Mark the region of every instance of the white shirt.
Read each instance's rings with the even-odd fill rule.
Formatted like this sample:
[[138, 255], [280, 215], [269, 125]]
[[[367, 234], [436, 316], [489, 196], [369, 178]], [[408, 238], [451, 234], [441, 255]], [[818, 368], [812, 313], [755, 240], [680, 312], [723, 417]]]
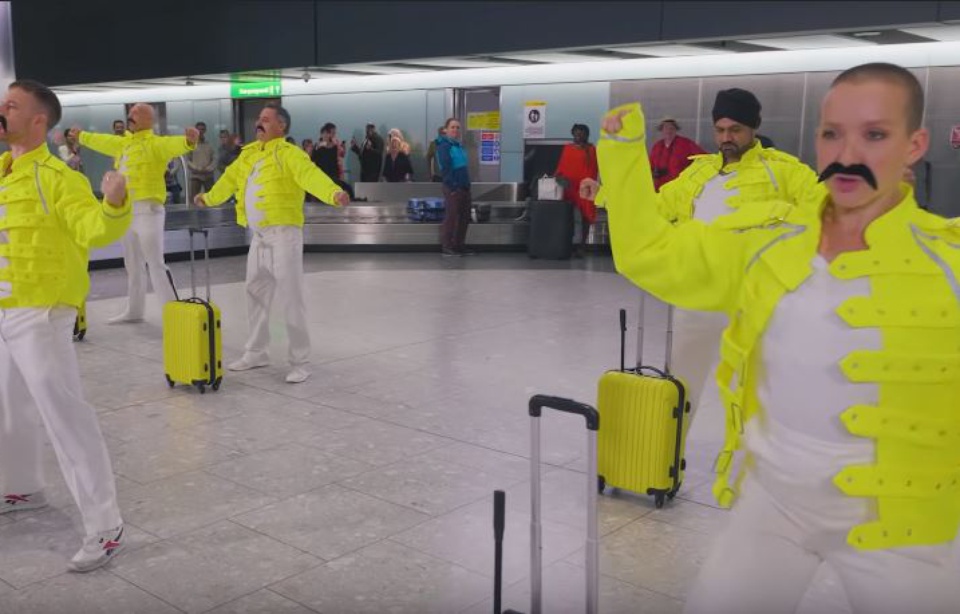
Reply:
[[812, 264], [815, 271], [802, 285], [781, 300], [772, 316], [761, 342], [761, 361], [758, 376], [758, 397], [764, 413], [760, 420], [752, 420], [745, 430], [745, 443], [756, 459], [757, 477], [776, 496], [820, 513], [827, 524], [832, 519], [841, 525], [862, 520], [867, 510], [865, 500], [845, 496], [832, 483], [833, 477], [847, 465], [874, 463], [875, 444], [872, 440], [851, 435], [840, 420], [840, 414], [852, 405], [862, 404], [874, 406], [878, 404], [879, 388], [877, 384], [850, 382], [841, 371], [839, 361], [855, 350], [879, 350], [882, 346], [879, 328], [851, 328], [835, 312], [847, 298], [870, 295], [869, 278], [841, 280], [830, 275], [828, 263], [818, 254]]
[[694, 200], [694, 218], [709, 223], [717, 217], [731, 213], [735, 210], [726, 203], [726, 199], [738, 193], [739, 189], [725, 189], [723, 184], [735, 177], [736, 173], [732, 172], [725, 174], [719, 174], [705, 184], [699, 196]]
[[263, 211], [256, 206], [262, 199], [256, 194], [262, 186], [257, 182], [265, 160], [261, 160], [255, 164], [248, 177], [245, 187], [245, 198], [244, 198], [247, 227], [251, 229], [257, 229], [262, 222], [265, 216]]

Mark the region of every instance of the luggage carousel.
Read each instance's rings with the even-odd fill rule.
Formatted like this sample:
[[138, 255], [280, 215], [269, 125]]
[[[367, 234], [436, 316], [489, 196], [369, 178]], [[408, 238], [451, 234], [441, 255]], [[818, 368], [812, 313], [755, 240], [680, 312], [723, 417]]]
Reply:
[[[347, 207], [337, 208], [314, 202], [305, 202], [304, 244], [307, 251], [339, 251], [352, 250], [375, 251], [436, 251], [439, 247], [439, 223], [410, 221], [407, 214], [407, 199], [436, 197], [440, 195], [440, 184], [356, 184], [356, 201]], [[467, 244], [489, 250], [522, 250], [526, 248], [530, 226], [526, 214], [527, 205], [518, 189], [520, 184], [474, 184], [473, 189], [474, 198], [473, 219], [468, 231]], [[244, 253], [249, 243], [246, 230], [236, 224], [236, 210], [232, 203], [220, 207], [200, 209], [184, 204], [167, 205], [165, 251], [171, 259], [185, 258], [189, 250], [187, 227], [202, 227], [210, 230], [210, 247], [214, 255]], [[115, 266], [122, 255], [120, 244], [90, 253], [92, 266]], [[605, 218], [601, 216], [590, 243], [607, 244]]]

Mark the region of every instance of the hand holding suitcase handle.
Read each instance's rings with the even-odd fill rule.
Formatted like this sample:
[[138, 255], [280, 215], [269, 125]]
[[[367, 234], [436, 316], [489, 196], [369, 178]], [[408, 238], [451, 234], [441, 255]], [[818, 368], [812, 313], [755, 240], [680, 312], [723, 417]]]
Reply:
[[564, 398], [544, 395], [534, 395], [529, 402], [529, 414], [531, 417], [540, 418], [542, 408], [547, 408], [583, 416], [585, 418], [588, 430], [597, 431], [599, 428], [599, 415], [596, 409], [588, 405]]

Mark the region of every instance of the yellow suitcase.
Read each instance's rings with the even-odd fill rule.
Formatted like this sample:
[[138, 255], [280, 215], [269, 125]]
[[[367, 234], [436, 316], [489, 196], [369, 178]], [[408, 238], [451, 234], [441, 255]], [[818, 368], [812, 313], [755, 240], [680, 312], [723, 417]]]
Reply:
[[637, 368], [625, 369], [624, 359], [626, 311], [620, 310], [621, 336], [621, 370], [607, 372], [599, 379], [597, 409], [601, 417], [601, 427], [598, 433], [598, 484], [601, 494], [607, 486], [653, 496], [657, 508], [662, 507], [666, 499], [673, 499], [681, 486], [685, 464], [683, 456], [687, 425], [684, 418], [690, 411], [685, 384], [669, 373], [673, 328], [673, 308], [669, 311], [667, 339], [667, 358], [663, 369], [642, 365], [643, 327], [643, 298], [640, 313]]
[[[222, 355], [221, 316], [219, 308], [210, 301], [209, 253], [206, 230], [189, 229], [190, 239], [191, 281], [193, 296], [184, 300], [178, 299], [165, 304], [163, 310], [163, 347], [165, 375], [170, 388], [177, 383], [196, 386], [202, 395], [208, 386], [214, 390], [218, 390], [222, 380]], [[195, 233], [203, 234], [205, 240], [204, 251], [207, 268], [207, 300], [199, 299], [196, 294], [194, 266], [193, 237]]]

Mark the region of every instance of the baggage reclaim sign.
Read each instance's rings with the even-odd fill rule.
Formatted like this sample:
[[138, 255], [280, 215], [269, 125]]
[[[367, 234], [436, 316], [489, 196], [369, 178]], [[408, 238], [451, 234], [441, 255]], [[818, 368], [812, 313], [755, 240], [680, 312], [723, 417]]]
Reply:
[[241, 73], [231, 75], [231, 98], [237, 99], [250, 98], [267, 98], [280, 97], [282, 93], [280, 71], [265, 71], [256, 73]]

